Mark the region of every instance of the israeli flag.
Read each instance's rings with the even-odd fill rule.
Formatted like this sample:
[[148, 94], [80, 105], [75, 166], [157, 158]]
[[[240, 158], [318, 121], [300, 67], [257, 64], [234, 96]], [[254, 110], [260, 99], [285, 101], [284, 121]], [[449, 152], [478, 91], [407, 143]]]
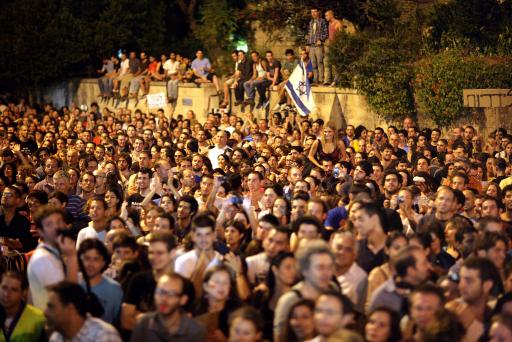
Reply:
[[301, 59], [296, 67], [290, 76], [285, 88], [289, 95], [293, 101], [300, 115], [305, 116], [311, 113], [312, 110], [316, 107], [311, 90], [311, 85], [309, 80], [307, 77], [307, 64], [306, 66]]

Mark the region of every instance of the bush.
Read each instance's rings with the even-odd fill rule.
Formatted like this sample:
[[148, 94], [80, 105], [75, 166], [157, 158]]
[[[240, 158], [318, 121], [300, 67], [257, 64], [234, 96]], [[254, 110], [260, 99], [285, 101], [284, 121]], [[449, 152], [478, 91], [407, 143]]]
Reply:
[[414, 98], [411, 85], [413, 77], [413, 69], [408, 63], [410, 58], [409, 51], [401, 48], [400, 42], [392, 38], [386, 37], [372, 39], [362, 36], [348, 36], [341, 33], [334, 43], [330, 53], [338, 76], [338, 86], [355, 86], [362, 94], [367, 96], [370, 108], [385, 119], [389, 121], [397, 121], [408, 115], [415, 115]]
[[335, 36], [334, 40], [329, 47], [328, 57], [331, 62], [336, 68], [338, 86], [349, 87], [353, 87], [353, 79], [355, 75], [354, 64], [357, 61], [362, 57], [366, 50], [369, 40], [368, 38], [360, 34], [355, 35], [342, 32]]
[[512, 59], [508, 57], [493, 57], [469, 56], [461, 51], [447, 51], [421, 61], [417, 64], [415, 80], [415, 92], [418, 102], [419, 108], [426, 113], [437, 125], [446, 126], [465, 116], [469, 115], [469, 108], [463, 108], [463, 89], [490, 88], [511, 88], [512, 82], [510, 76], [512, 72]]

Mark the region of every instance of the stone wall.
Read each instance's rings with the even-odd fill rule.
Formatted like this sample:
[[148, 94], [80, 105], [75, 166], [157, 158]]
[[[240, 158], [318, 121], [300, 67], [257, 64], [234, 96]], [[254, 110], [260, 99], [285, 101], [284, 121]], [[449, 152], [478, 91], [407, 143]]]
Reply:
[[[328, 87], [313, 87], [313, 95], [318, 108], [312, 115], [313, 119], [319, 117], [326, 121], [334, 121], [339, 127], [343, 127], [348, 123], [356, 125], [362, 124], [369, 128], [373, 128], [380, 125], [385, 127], [385, 123], [369, 110], [365, 96], [358, 94], [356, 90]], [[103, 101], [98, 98], [99, 90], [96, 79], [83, 79], [81, 80], [71, 80], [67, 82], [62, 82], [46, 88], [42, 96], [44, 101], [51, 102], [58, 107], [73, 103], [80, 105], [85, 104], [89, 106], [93, 102], [98, 102], [100, 107], [108, 107], [112, 112], [118, 108], [139, 109], [145, 112], [154, 112], [158, 108], [148, 109], [145, 98], [139, 101], [132, 100], [121, 102], [116, 106], [116, 100]], [[170, 105], [164, 108], [167, 115], [184, 114], [188, 110], [193, 110], [200, 121], [204, 121], [208, 113], [217, 108], [219, 104], [219, 98], [216, 94], [215, 89], [211, 84], [204, 84], [200, 87], [186, 84], [179, 86], [177, 106], [173, 113], [173, 109]], [[165, 82], [153, 82], [149, 90], [152, 94], [166, 91]], [[274, 108], [278, 101], [278, 92], [272, 89], [269, 108]], [[265, 117], [264, 111], [252, 109], [256, 117]], [[232, 108], [232, 112], [241, 112], [242, 108]], [[245, 112], [251, 111], [250, 107], [245, 107]]]
[[[388, 124], [369, 109], [366, 98], [353, 89], [322, 87], [313, 87], [313, 96], [318, 109], [311, 115], [314, 119], [319, 117], [326, 121], [334, 121], [338, 127], [344, 127], [349, 123], [356, 126], [361, 124], [370, 129], [378, 126], [386, 128]], [[86, 79], [78, 80], [74, 79], [67, 82], [62, 82], [46, 88], [41, 95], [45, 101], [51, 101], [58, 107], [75, 103], [79, 105], [85, 104], [89, 106], [93, 102], [98, 102], [101, 107], [107, 107], [114, 112], [118, 108], [140, 109], [144, 112], [152, 112], [157, 110], [147, 108], [146, 100], [123, 102], [119, 103], [117, 108], [114, 100], [102, 101], [98, 98], [99, 90], [96, 79]], [[177, 106], [175, 110], [170, 106], [164, 108], [166, 115], [185, 114], [187, 110], [193, 110], [201, 122], [206, 119], [207, 113], [218, 108], [220, 98], [216, 95], [215, 88], [210, 84], [204, 84], [199, 88], [194, 85], [179, 85]], [[457, 124], [462, 125], [472, 124], [485, 136], [498, 127], [503, 127], [512, 131], [512, 107], [498, 108], [475, 109], [472, 115], [465, 117], [461, 117]], [[437, 126], [428, 118], [427, 113], [418, 113], [419, 126], [433, 128]], [[166, 92], [165, 82], [153, 82], [150, 89], [150, 93]], [[270, 103], [269, 108], [274, 108], [278, 101], [278, 93], [273, 89], [270, 93]], [[253, 109], [255, 117], [260, 118], [266, 115], [265, 111]], [[233, 112], [241, 114], [242, 108], [232, 108]], [[251, 109], [247, 107], [243, 109], [247, 114]], [[441, 127], [446, 132], [451, 127]]]

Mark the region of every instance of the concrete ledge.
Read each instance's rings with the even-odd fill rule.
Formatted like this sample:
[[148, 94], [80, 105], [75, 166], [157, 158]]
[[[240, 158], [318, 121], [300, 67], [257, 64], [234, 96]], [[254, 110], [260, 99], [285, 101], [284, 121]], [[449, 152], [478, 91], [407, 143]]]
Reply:
[[[338, 127], [343, 127], [348, 123], [356, 125], [362, 124], [370, 128], [378, 126], [386, 126], [382, 119], [369, 110], [365, 97], [353, 89], [345, 88], [323, 87], [312, 87], [314, 99], [318, 108], [311, 116], [315, 118], [321, 118], [325, 121], [334, 121]], [[116, 108], [114, 100], [103, 101], [98, 98], [99, 90], [97, 79], [74, 79], [59, 83], [45, 89], [42, 97], [46, 101], [51, 101], [57, 106], [68, 105], [72, 103], [89, 105], [93, 102], [98, 102], [100, 107], [107, 107], [110, 111], [115, 111], [120, 108], [127, 108], [133, 111], [139, 109], [144, 112], [154, 112], [157, 108], [149, 109], [145, 99], [138, 101], [132, 100], [121, 102]], [[184, 114], [189, 110], [193, 110], [200, 122], [204, 122], [208, 113], [219, 107], [220, 100], [212, 83], [202, 83], [199, 87], [193, 83], [185, 83], [178, 86], [178, 101], [175, 109], [168, 105], [164, 110], [169, 117], [179, 114]], [[149, 94], [155, 94], [167, 91], [165, 82], [156, 81], [151, 83]], [[275, 107], [279, 100], [277, 90], [270, 90], [270, 112]], [[252, 109], [255, 117], [260, 118], [265, 117], [266, 113], [261, 110]], [[232, 112], [240, 113], [241, 107], [233, 107]], [[244, 111], [250, 111], [248, 105]]]

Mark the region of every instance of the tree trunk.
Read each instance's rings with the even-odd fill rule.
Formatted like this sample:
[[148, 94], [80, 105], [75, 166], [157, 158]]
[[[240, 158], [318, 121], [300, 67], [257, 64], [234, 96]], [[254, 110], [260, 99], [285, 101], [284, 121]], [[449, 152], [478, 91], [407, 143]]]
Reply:
[[185, 15], [191, 31], [194, 32], [197, 28], [197, 22], [194, 15], [198, 4], [198, 0], [177, 0], [177, 3], [181, 10]]

